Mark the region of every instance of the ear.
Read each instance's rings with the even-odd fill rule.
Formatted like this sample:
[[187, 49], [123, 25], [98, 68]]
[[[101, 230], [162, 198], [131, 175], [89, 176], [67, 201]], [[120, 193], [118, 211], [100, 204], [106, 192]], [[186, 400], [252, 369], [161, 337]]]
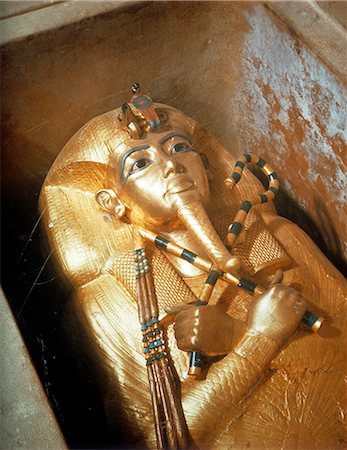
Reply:
[[101, 207], [101, 208], [105, 210], [113, 215], [115, 215], [119, 218], [123, 217], [125, 213], [125, 206], [114, 191], [110, 189], [103, 189], [96, 192], [95, 197], [96, 200]]

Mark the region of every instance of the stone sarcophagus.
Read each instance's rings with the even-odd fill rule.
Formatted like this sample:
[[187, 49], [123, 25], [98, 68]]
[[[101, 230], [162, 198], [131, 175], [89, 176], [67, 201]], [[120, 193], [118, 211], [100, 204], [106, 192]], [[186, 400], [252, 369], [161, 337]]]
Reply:
[[106, 10], [90, 19], [3, 45], [2, 159], [3, 205], [3, 287], [68, 446], [139, 448], [343, 448], [346, 438], [344, 428], [344, 399], [346, 282], [338, 270], [344, 267], [344, 100], [344, 75], [306, 39], [295, 37], [283, 20], [292, 10], [268, 4], [226, 2], [136, 3]]

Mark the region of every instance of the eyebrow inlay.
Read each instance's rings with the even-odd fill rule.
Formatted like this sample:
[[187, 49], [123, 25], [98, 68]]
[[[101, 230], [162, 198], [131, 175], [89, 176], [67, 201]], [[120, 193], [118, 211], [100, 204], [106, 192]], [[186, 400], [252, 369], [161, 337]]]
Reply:
[[[122, 156], [120, 168], [120, 180], [122, 180], [122, 178], [125, 162], [127, 157], [131, 154], [137, 151], [138, 151], [150, 148], [150, 146], [148, 145], [143, 145], [141, 146], [135, 147], [131, 149], [130, 149]], [[124, 181], [123, 180], [122, 186], [124, 185]]]
[[[150, 145], [141, 145], [143, 146], [138, 146], [128, 150], [129, 151], [125, 152], [121, 159], [120, 170], [120, 176], [121, 186], [123, 187], [128, 177], [128, 176], [122, 181], [123, 174], [125, 163], [126, 160], [128, 156], [137, 151], [138, 151], [150, 148]], [[183, 134], [177, 133], [169, 133], [171, 134], [167, 135], [160, 139], [159, 144], [162, 144], [168, 140], [174, 137], [180, 137], [186, 140], [191, 144], [191, 139], [187, 136]]]
[[191, 143], [191, 141], [189, 137], [183, 134], [176, 133], [172, 133], [160, 139], [159, 143], [162, 144], [168, 140], [174, 137], [180, 137], [186, 140], [190, 143]]

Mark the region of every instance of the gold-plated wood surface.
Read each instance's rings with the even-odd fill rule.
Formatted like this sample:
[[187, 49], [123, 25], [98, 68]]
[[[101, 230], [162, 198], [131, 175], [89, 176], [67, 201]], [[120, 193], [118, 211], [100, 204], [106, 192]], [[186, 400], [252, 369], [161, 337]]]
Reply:
[[[179, 165], [201, 177], [201, 191], [184, 194], [186, 212], [173, 218], [171, 209], [154, 211], [152, 217], [145, 215], [147, 194], [155, 201], [162, 179], [157, 175], [163, 172], [171, 157], [161, 155], [156, 133], [148, 133], [144, 140], [159, 159], [150, 169], [131, 176], [123, 188], [117, 179], [120, 160], [133, 144], [117, 121], [119, 110], [112, 111], [92, 120], [73, 137], [61, 152], [46, 178], [41, 195], [41, 208], [44, 213], [44, 226], [60, 272], [75, 290], [70, 305], [71, 338], [80, 342], [81, 350], [96, 369], [96, 382], [100, 383], [110, 426], [120, 421], [122, 428], [127, 431], [130, 445], [155, 447], [155, 435], [135, 297], [135, 282], [132, 253], [132, 222], [152, 231], [160, 231], [177, 243], [217, 262], [221, 262], [226, 254], [222, 247], [227, 228], [242, 202], [249, 194], [262, 193], [265, 188], [248, 170], [230, 194], [225, 188], [224, 180], [233, 171], [233, 162], [223, 147], [192, 120], [173, 108], [156, 104], [168, 114], [168, 132], [185, 133], [192, 141], [197, 154], [177, 156], [177, 164], [172, 176], [177, 176]], [[199, 448], [272, 448], [303, 449], [343, 448], [345, 438], [343, 405], [344, 401], [346, 282], [298, 226], [278, 216], [272, 204], [266, 203], [255, 207], [246, 219], [246, 238], [235, 246], [235, 255], [242, 263], [244, 270], [260, 283], [269, 285], [277, 268], [283, 268], [283, 284], [296, 287], [309, 302], [308, 309], [326, 318], [326, 325], [319, 334], [313, 334], [301, 327], [287, 340], [293, 329], [283, 331], [284, 325], [270, 320], [264, 312], [257, 315], [253, 296], [220, 280], [210, 302], [235, 320], [232, 349], [224, 358], [211, 364], [201, 381], [187, 379], [188, 354], [178, 349], [172, 326], [168, 330], [168, 342], [182, 386], [182, 402], [189, 428]], [[152, 244], [147, 244], [147, 254], [153, 268], [154, 283], [161, 316], [165, 316], [165, 309], [196, 300], [206, 276], [172, 256], [165, 255]], [[125, 210], [106, 196], [106, 208], [101, 208], [95, 199], [96, 192], [113, 189]], [[282, 309], [281, 301], [290, 301], [289, 290], [268, 290], [265, 304], [270, 298]], [[209, 196], [205, 195], [202, 163], [197, 169], [200, 152], [208, 159]], [[286, 314], [296, 327], [295, 308], [299, 308], [296, 296]], [[181, 209], [182, 194], [175, 192]], [[205, 223], [216, 231], [206, 233]], [[274, 334], [264, 333], [259, 323]], [[204, 216], [205, 207], [211, 222]], [[182, 180], [174, 186], [182, 188]]]

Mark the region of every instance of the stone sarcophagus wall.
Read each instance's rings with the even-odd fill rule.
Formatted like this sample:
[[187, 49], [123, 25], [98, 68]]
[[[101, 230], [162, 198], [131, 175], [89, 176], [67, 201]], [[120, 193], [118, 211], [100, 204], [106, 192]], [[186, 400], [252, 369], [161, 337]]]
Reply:
[[[345, 81], [340, 69], [334, 70], [334, 61], [326, 61], [313, 42], [304, 39], [273, 3], [239, 2], [127, 2], [120, 8], [106, 8], [97, 15], [51, 30], [43, 30], [32, 36], [5, 43], [2, 48], [2, 214], [3, 288], [16, 317], [40, 377], [69, 445], [91, 442], [95, 445], [107, 444], [109, 437], [100, 401], [89, 380], [81, 382], [71, 354], [66, 353], [61, 335], [62, 305], [66, 291], [49, 272], [49, 254], [42, 259], [37, 211], [38, 194], [46, 174], [56, 156], [71, 136], [92, 117], [119, 106], [129, 96], [129, 86], [137, 81], [148, 88], [154, 100], [174, 106], [184, 111], [217, 137], [233, 156], [246, 152], [258, 153], [271, 163], [279, 175], [282, 189], [277, 202], [278, 211], [300, 225], [341, 271], [346, 264], [346, 140]], [[340, 36], [344, 33], [342, 25], [329, 16], [333, 28]]]

